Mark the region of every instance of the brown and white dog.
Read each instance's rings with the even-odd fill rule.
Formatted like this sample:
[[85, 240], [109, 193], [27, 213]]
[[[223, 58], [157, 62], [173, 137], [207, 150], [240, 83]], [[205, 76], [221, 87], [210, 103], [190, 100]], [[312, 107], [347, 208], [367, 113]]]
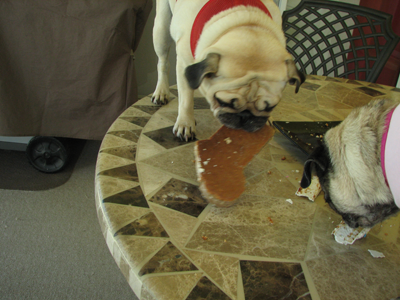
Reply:
[[158, 81], [151, 101], [156, 104], [164, 104], [168, 102], [169, 91], [168, 72], [168, 54], [172, 41], [176, 42], [177, 64], [176, 69], [179, 100], [178, 118], [173, 129], [174, 134], [185, 140], [193, 138], [195, 134], [194, 101], [194, 89], [199, 88], [209, 103], [212, 112], [222, 123], [231, 128], [239, 128], [249, 131], [255, 131], [264, 126], [272, 110], [279, 102], [286, 83], [296, 84], [296, 92], [306, 78], [297, 70], [291, 56], [286, 50], [286, 40], [282, 30], [281, 12], [272, 0], [157, 0], [155, 24], [153, 30], [154, 47], [159, 60], [157, 65]]
[[327, 202], [331, 208], [341, 215], [346, 223], [353, 228], [360, 227], [371, 227], [398, 212], [400, 205], [400, 108], [399, 103], [386, 99], [372, 101], [368, 105], [354, 109], [342, 123], [331, 129], [324, 135], [323, 144], [314, 150], [305, 163], [301, 187], [306, 188], [311, 184], [312, 167], [314, 166]]

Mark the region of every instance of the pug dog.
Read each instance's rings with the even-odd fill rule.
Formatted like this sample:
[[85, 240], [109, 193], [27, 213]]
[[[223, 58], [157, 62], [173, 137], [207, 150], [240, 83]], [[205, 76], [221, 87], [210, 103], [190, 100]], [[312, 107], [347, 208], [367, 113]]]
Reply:
[[316, 148], [312, 154], [308, 157], [304, 165], [304, 170], [300, 187], [305, 188], [310, 185], [313, 166], [319, 179], [326, 201], [332, 209], [342, 216], [344, 221], [352, 228], [362, 227], [369, 228], [391, 216], [395, 215], [399, 210], [400, 204], [400, 160], [398, 155], [400, 147], [400, 107], [397, 102], [387, 99], [373, 100], [367, 105], [353, 110], [344, 121], [337, 126], [327, 131], [324, 136], [322, 145]]
[[167, 104], [169, 95], [168, 66], [168, 53], [173, 40], [176, 45], [177, 62], [176, 67], [179, 109], [176, 122], [173, 128], [173, 133], [186, 141], [195, 137], [194, 98], [194, 90], [199, 88], [209, 103], [211, 111], [226, 127], [239, 128], [252, 132], [264, 126], [272, 110], [279, 102], [286, 83], [296, 85], [296, 93], [305, 79], [304, 75], [296, 69], [293, 59], [286, 49], [286, 40], [282, 30], [281, 12], [272, 0], [157, 0], [155, 21], [153, 29], [153, 41], [158, 60], [157, 68], [158, 79], [152, 102], [158, 105]]

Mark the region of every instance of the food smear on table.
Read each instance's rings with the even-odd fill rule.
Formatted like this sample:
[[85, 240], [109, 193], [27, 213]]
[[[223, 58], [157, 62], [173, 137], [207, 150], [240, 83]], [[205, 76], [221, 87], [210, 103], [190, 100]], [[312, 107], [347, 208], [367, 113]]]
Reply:
[[253, 158], [273, 136], [275, 131], [271, 126], [266, 125], [255, 132], [250, 132], [240, 129], [234, 129], [223, 126], [212, 136], [209, 139], [196, 141], [195, 146], [195, 153], [197, 178], [200, 183], [200, 190], [203, 196], [208, 202], [220, 207], [231, 207], [244, 191], [246, 181], [243, 170]]

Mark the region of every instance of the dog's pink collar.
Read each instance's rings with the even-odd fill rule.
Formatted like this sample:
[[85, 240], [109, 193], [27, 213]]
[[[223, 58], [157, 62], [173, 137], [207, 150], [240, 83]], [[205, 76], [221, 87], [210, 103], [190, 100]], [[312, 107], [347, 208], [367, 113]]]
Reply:
[[399, 156], [400, 148], [400, 106], [398, 106], [390, 111], [387, 116], [385, 121], [385, 125], [384, 132], [382, 137], [381, 146], [381, 165], [383, 173], [386, 183], [390, 189], [395, 201], [396, 205], [400, 208], [400, 154]]
[[201, 35], [203, 29], [206, 23], [214, 16], [221, 12], [239, 5], [256, 7], [260, 9], [266, 13], [271, 19], [272, 17], [269, 11], [265, 5], [259, 0], [210, 0], [204, 5], [197, 15], [192, 27], [190, 43], [191, 51], [194, 58], [195, 56], [195, 52], [198, 41]]

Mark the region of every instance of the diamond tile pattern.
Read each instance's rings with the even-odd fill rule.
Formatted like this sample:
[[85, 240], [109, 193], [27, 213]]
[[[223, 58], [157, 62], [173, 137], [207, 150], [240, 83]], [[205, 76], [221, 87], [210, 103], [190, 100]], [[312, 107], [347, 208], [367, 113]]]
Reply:
[[[341, 219], [324, 202], [322, 193], [314, 202], [295, 196], [306, 156], [278, 132], [245, 169], [247, 188], [236, 206], [228, 208], [217, 208], [207, 203], [199, 193], [194, 161], [194, 144], [183, 142], [173, 136], [172, 127], [165, 124], [176, 117], [177, 98], [172, 95], [169, 104], [162, 107], [152, 105], [149, 97], [144, 98], [123, 113], [105, 137], [97, 162], [96, 193], [99, 221], [108, 246], [118, 265], [140, 299], [208, 299], [254, 300], [259, 299], [390, 299], [400, 296], [400, 216], [388, 220], [351, 246], [340, 245], [332, 239], [331, 232]], [[400, 100], [400, 90], [365, 82], [312, 75], [308, 77], [298, 94], [294, 94], [294, 87], [287, 85], [281, 102], [272, 113], [273, 121], [340, 121], [355, 107], [363, 105], [375, 98], [385, 96]], [[218, 127], [205, 99], [199, 97], [194, 101], [198, 135], [207, 139]], [[385, 259], [374, 259], [367, 253], [368, 248], [385, 253]], [[177, 96], [176, 87], [171, 87], [171, 94]]]

